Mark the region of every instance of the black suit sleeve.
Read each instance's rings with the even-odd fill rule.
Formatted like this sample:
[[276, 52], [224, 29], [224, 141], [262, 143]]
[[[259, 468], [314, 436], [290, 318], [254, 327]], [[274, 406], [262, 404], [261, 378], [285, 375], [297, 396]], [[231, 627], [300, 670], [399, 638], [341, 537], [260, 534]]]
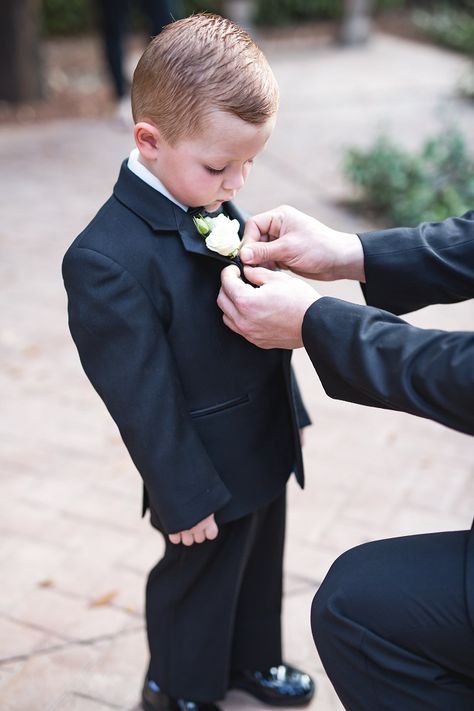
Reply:
[[224, 505], [231, 496], [218, 475], [194, 428], [186, 407], [162, 323], [155, 308], [139, 283], [119, 265], [109, 258], [90, 249], [76, 248], [68, 251], [63, 264], [63, 274], [69, 301], [69, 323], [85, 372], [115, 421], [134, 463], [143, 478], [152, 505], [167, 533], [188, 529]]
[[325, 390], [332, 397], [362, 404], [404, 411], [431, 419], [463, 432], [474, 434], [474, 334], [470, 332], [447, 332], [414, 328], [395, 315], [436, 303], [450, 303], [474, 297], [474, 210], [459, 218], [452, 218], [440, 223], [426, 223], [412, 229], [398, 229], [361, 234], [367, 283], [363, 288], [368, 303], [379, 308], [360, 306], [331, 298], [321, 298], [311, 306], [305, 316], [303, 327], [304, 343]]
[[469, 332], [448, 332], [415, 328], [391, 313], [367, 306], [357, 305], [330, 297], [322, 297], [308, 309], [303, 322], [303, 336], [304, 344], [327, 394], [331, 397], [360, 404], [403, 411], [431, 419], [465, 433], [474, 434], [474, 334]]
[[439, 223], [424, 223], [415, 228], [402, 228], [366, 233], [359, 236], [363, 245], [366, 283], [363, 287], [364, 295], [367, 303], [397, 314], [407, 313], [431, 304], [451, 303], [465, 300], [474, 297], [474, 210], [461, 217], [448, 219]]

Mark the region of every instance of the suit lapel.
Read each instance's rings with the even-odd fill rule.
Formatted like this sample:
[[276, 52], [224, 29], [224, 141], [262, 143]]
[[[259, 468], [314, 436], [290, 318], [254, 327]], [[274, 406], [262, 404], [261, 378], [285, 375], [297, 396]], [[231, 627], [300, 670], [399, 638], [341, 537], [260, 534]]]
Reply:
[[[206, 247], [205, 240], [198, 232], [194, 225], [192, 216], [146, 183], [127, 168], [127, 161], [124, 161], [120, 173], [119, 178], [114, 188], [114, 196], [129, 209], [146, 221], [155, 232], [177, 230], [186, 251], [208, 258], [216, 260], [226, 265], [234, 263], [232, 260], [210, 250]], [[232, 219], [237, 219], [240, 225], [239, 236], [243, 236], [245, 220], [242, 214], [232, 202], [225, 202], [223, 206], [224, 212]]]
[[[226, 265], [235, 263], [230, 258], [220, 255], [207, 248], [204, 237], [199, 234], [195, 226], [191, 215], [182, 211], [176, 206], [174, 206], [178, 231], [184, 247], [186, 251], [219, 261]], [[223, 206], [225, 214], [232, 219], [238, 219], [240, 226], [239, 235], [242, 239], [245, 222], [243, 215], [231, 202], [226, 202]]]

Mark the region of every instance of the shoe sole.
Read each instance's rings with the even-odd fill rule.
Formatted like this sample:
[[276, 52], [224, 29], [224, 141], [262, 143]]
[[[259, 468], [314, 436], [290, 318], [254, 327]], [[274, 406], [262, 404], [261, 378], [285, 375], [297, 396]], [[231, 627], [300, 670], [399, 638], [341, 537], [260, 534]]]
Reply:
[[244, 692], [256, 699], [269, 706], [280, 707], [303, 707], [308, 705], [314, 697], [314, 692], [309, 696], [296, 699], [290, 697], [279, 699], [278, 698], [270, 700], [262, 694], [256, 693], [254, 689], [251, 690], [244, 685], [234, 684], [230, 688]]

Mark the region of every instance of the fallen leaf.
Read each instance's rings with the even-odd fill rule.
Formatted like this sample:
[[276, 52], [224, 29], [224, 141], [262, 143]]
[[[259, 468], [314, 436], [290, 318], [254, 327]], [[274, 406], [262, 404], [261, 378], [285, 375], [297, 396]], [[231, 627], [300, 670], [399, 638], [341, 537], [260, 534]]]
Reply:
[[24, 348], [23, 351], [23, 355], [29, 358], [33, 358], [38, 356], [39, 355], [41, 351], [40, 347], [36, 344], [30, 344], [30, 345]]
[[118, 594], [118, 591], [110, 591], [94, 599], [90, 602], [89, 607], [103, 606], [108, 604], [115, 599]]

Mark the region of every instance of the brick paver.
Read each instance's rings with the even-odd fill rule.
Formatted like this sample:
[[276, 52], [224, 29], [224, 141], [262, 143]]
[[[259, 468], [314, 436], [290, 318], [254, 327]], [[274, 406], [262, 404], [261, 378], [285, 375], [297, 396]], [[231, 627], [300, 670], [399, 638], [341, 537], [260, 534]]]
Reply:
[[[4, 406], [0, 430], [2, 482], [0, 560], [3, 572], [0, 590], [0, 707], [6, 711], [97, 711], [135, 709], [146, 660], [146, 643], [142, 617], [144, 576], [161, 552], [161, 540], [141, 518], [139, 481], [105, 410], [83, 375], [66, 326], [66, 301], [60, 278], [60, 264], [65, 248], [108, 195], [120, 162], [132, 146], [129, 136], [107, 121], [73, 121], [0, 129], [0, 146], [4, 175], [1, 198], [1, 277], [0, 377]], [[315, 424], [308, 434], [305, 454], [308, 484], [303, 494], [291, 483], [286, 568], [285, 623], [286, 658], [315, 674], [320, 688], [311, 710], [335, 711], [341, 708], [316, 656], [307, 620], [312, 596], [334, 558], [348, 547], [371, 539], [402, 534], [469, 527], [474, 508], [473, 440], [421, 419], [328, 400], [304, 352], [295, 353], [296, 368]], [[321, 41], [263, 43], [282, 88], [282, 109], [275, 135], [242, 194], [239, 204], [254, 212], [286, 201], [342, 229], [362, 230], [370, 225], [337, 205], [347, 188], [340, 174], [341, 149], [348, 145], [367, 145], [381, 126], [411, 148], [451, 120], [462, 127], [470, 144], [474, 145], [474, 107], [456, 98], [453, 88], [467, 65], [463, 59], [445, 51], [380, 35], [367, 49], [341, 50]], [[409, 317], [414, 324], [452, 329], [473, 328], [473, 303], [432, 308]], [[320, 284], [320, 291], [362, 301], [356, 284]], [[261, 708], [244, 695], [231, 692], [222, 707], [229, 710]]]

